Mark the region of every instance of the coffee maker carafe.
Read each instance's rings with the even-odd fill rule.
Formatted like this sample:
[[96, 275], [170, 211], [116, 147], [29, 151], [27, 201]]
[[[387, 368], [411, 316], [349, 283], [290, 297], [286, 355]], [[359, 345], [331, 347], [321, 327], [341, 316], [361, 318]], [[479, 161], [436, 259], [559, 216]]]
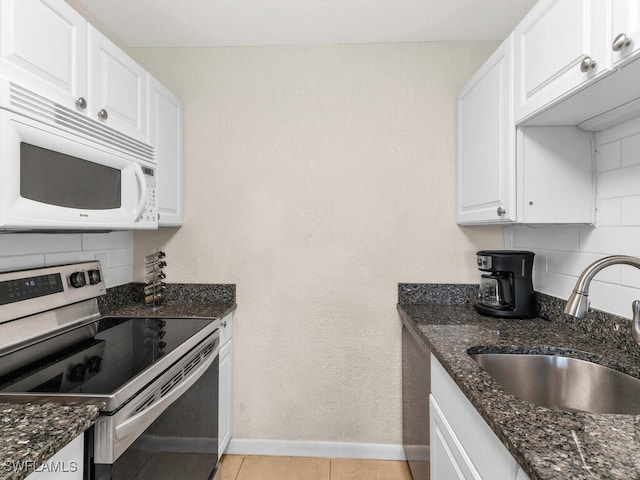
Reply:
[[477, 262], [478, 268], [482, 273], [479, 288], [478, 301], [475, 305], [476, 310], [481, 314], [494, 317], [513, 318], [532, 318], [536, 316], [536, 304], [532, 281], [532, 273], [534, 253], [527, 251], [503, 250], [484, 250], [477, 252]]

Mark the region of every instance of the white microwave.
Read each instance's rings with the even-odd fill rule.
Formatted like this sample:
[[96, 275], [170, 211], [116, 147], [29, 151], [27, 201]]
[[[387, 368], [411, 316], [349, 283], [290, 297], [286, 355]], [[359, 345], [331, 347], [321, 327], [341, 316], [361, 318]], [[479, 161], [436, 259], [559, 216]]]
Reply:
[[156, 198], [155, 153], [154, 148], [103, 125], [78, 112], [71, 110], [10, 82], [2, 81], [0, 85], [0, 231], [99, 231], [145, 229], [156, 229], [158, 225]]

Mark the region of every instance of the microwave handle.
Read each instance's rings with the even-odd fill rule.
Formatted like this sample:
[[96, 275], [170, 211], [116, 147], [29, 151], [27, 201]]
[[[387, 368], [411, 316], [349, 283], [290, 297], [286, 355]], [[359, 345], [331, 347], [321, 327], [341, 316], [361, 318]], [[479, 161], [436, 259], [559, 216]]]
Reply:
[[138, 221], [138, 220], [144, 209], [146, 205], [147, 199], [147, 186], [143, 171], [141, 165], [135, 162], [134, 167], [134, 171], [140, 193], [140, 199], [137, 206], [134, 218], [134, 221]]

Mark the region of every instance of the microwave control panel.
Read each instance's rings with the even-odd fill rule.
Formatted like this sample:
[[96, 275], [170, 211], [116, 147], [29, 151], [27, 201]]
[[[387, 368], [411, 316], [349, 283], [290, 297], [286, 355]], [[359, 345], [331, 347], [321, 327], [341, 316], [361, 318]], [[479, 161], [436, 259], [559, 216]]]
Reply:
[[157, 194], [155, 170], [146, 166], [142, 166], [142, 170], [144, 175], [147, 187], [147, 199], [145, 207], [141, 215], [140, 220], [143, 221], [157, 222]]

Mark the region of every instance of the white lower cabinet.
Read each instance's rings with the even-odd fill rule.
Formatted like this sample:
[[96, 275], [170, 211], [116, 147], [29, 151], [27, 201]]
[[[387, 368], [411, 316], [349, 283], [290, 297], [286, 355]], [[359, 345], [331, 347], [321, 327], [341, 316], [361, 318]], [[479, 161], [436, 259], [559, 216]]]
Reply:
[[472, 480], [528, 480], [527, 476], [501, 442], [449, 376], [434, 356], [431, 356], [431, 371], [432, 393], [430, 397], [430, 426], [431, 480], [453, 480], [457, 479]]
[[219, 393], [218, 406], [219, 412], [218, 433], [218, 456], [221, 457], [226, 449], [232, 437], [233, 425], [232, 394], [232, 314], [228, 314], [221, 322], [221, 333], [220, 338], [221, 346], [219, 356]]
[[54, 455], [37, 468], [37, 470], [28, 476], [26, 480], [82, 480], [84, 467], [84, 434], [81, 434], [69, 443]]

